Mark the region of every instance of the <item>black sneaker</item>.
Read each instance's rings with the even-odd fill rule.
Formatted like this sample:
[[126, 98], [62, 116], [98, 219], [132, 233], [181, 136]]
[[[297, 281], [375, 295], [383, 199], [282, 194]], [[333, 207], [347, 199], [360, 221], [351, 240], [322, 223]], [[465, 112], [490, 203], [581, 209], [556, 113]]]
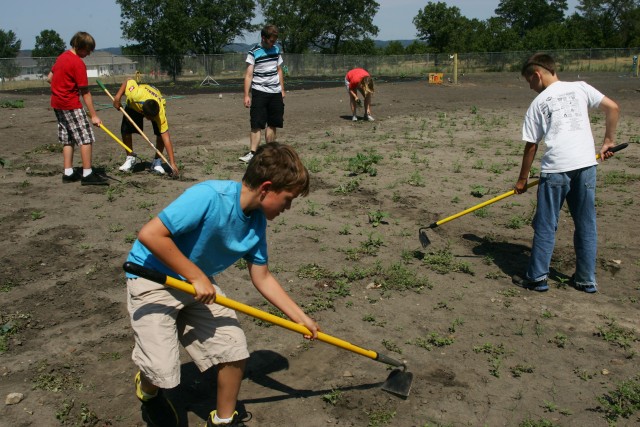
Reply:
[[534, 291], [539, 292], [545, 292], [549, 290], [549, 287], [546, 279], [535, 282], [530, 281], [515, 274], [512, 278], [512, 282], [517, 285], [525, 289]]
[[79, 181], [82, 177], [80, 173], [74, 169], [72, 175], [67, 175], [63, 174], [62, 179], [62, 183], [70, 183]]
[[138, 372], [135, 377], [136, 395], [142, 404], [141, 407], [142, 417], [144, 421], [148, 423], [148, 426], [155, 427], [177, 427], [179, 424], [179, 419], [176, 411], [171, 402], [163, 395], [163, 390], [159, 389], [157, 395], [151, 399], [145, 400], [141, 399], [142, 394], [140, 388], [140, 372]]
[[210, 415], [207, 419], [206, 427], [229, 426], [246, 427], [245, 422], [249, 421], [253, 416], [247, 412], [245, 417], [241, 420], [237, 411], [234, 412], [231, 422], [220, 424], [213, 424], [213, 420], [215, 416], [216, 412], [215, 410], [210, 413]]
[[91, 172], [88, 176], [84, 177], [81, 178], [81, 185], [109, 185], [109, 183], [102, 177], [98, 175], [94, 172]]

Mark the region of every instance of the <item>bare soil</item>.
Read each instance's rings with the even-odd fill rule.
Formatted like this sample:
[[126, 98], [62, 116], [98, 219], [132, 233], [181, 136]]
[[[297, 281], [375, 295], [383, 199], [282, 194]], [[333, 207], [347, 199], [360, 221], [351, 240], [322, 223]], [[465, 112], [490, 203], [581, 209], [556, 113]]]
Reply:
[[[574, 267], [571, 218], [565, 211], [559, 227], [549, 292], [540, 294], [512, 286], [511, 276], [526, 269], [532, 235], [529, 221], [534, 210], [535, 192], [514, 196], [427, 231], [431, 244], [423, 249], [418, 239], [418, 229], [511, 189], [518, 175], [523, 146], [520, 140], [521, 119], [534, 94], [517, 74], [463, 75], [458, 84], [429, 85], [425, 80], [378, 80], [373, 109], [376, 122], [351, 122], [345, 88], [293, 85], [286, 97], [285, 125], [277, 139], [295, 146], [312, 172], [312, 193], [269, 225], [271, 269], [294, 298], [317, 319], [324, 332], [407, 363], [414, 377], [410, 396], [406, 400], [380, 390], [391, 368], [376, 361], [321, 342], [308, 343], [295, 333], [242, 316], [252, 354], [240, 394], [239, 411], [253, 414], [249, 426], [330, 426], [523, 425], [526, 421], [571, 426], [605, 426], [608, 406], [598, 399], [614, 392], [622, 381], [638, 379], [638, 319], [640, 280], [639, 223], [634, 220], [640, 201], [639, 165], [640, 105], [639, 80], [617, 75], [560, 75], [564, 80], [587, 80], [621, 105], [618, 141], [632, 144], [599, 167], [598, 192], [599, 249], [598, 294], [588, 295], [566, 285]], [[98, 128], [93, 162], [99, 171], [111, 177], [108, 189], [61, 183], [62, 156], [57, 143], [55, 118], [46, 91], [0, 93], [0, 101], [24, 100], [24, 108], [0, 108], [2, 150], [0, 224], [4, 243], [0, 249], [0, 396], [22, 392], [21, 402], [0, 406], [0, 426], [57, 426], [61, 425], [144, 426], [133, 390], [132, 335], [126, 308], [123, 263], [139, 228], [189, 186], [206, 179], [241, 179], [245, 166], [237, 160], [248, 148], [248, 115], [238, 89], [161, 87], [167, 97], [170, 128], [182, 174], [178, 180], [146, 172], [153, 150], [140, 138], [134, 138], [135, 151], [146, 162], [131, 175], [117, 172], [125, 153], [116, 142]], [[183, 426], [202, 426], [215, 401], [215, 372], [199, 373], [185, 355], [182, 384], [170, 393], [180, 412]], [[229, 297], [265, 310], [271, 310], [250, 283], [246, 271], [234, 265], [218, 279]], [[93, 96], [106, 127], [118, 134], [121, 116], [97, 89]], [[598, 147], [604, 130], [603, 115], [597, 111], [591, 116]], [[639, 425], [639, 415], [618, 419], [618, 425]]]

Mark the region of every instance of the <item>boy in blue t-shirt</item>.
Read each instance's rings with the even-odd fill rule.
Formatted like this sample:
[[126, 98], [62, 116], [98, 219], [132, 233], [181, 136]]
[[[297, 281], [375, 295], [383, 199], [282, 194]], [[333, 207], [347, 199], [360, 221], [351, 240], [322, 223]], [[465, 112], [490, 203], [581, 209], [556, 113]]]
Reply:
[[178, 425], [178, 418], [174, 408], [161, 391], [180, 384], [179, 342], [183, 346], [201, 371], [217, 365], [217, 406], [208, 418], [207, 425], [241, 425], [235, 409], [246, 362], [249, 356], [245, 337], [234, 311], [213, 303], [217, 292], [224, 295], [213, 278], [241, 258], [247, 261], [251, 281], [261, 294], [293, 321], [303, 325], [312, 332], [311, 339], [316, 338], [319, 327], [290, 297], [269, 270], [266, 237], [266, 220], [272, 220], [289, 208], [294, 198], [309, 193], [309, 174], [295, 151], [289, 146], [273, 142], [261, 146], [249, 163], [241, 183], [233, 181], [205, 181], [189, 188], [141, 229], [127, 260], [169, 275], [178, 276], [194, 285], [196, 297], [127, 273], [128, 305], [135, 341], [132, 359], [140, 369], [135, 378], [137, 396], [142, 402], [143, 419], [153, 425]]

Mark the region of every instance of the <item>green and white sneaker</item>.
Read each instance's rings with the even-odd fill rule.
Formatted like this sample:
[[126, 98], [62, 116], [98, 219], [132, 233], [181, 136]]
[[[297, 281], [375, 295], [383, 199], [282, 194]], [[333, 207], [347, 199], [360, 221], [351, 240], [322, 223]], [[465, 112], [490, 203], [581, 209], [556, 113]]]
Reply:
[[246, 415], [247, 415], [244, 419], [240, 419], [240, 417], [237, 411], [234, 411], [231, 421], [224, 423], [213, 423], [216, 415], [216, 409], [210, 413], [210, 415], [207, 419], [206, 427], [229, 426], [246, 427], [245, 423], [251, 419], [251, 414], [247, 412]]

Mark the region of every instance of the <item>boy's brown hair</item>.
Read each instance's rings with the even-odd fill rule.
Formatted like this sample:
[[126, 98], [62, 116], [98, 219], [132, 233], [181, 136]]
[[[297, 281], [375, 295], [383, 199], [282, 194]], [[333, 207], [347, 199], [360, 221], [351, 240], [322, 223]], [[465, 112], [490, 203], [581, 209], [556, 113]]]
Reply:
[[273, 36], [278, 36], [278, 28], [274, 25], [266, 25], [262, 28], [261, 33], [261, 37], [268, 39], [269, 39]]
[[532, 75], [536, 70], [541, 68], [547, 71], [553, 75], [555, 75], [556, 71], [556, 67], [555, 62], [551, 56], [547, 54], [542, 53], [538, 53], [531, 56], [524, 64], [521, 70], [521, 75], [524, 77], [528, 77]]
[[298, 192], [299, 195], [305, 196], [309, 194], [310, 179], [309, 172], [302, 162], [297, 153], [291, 146], [276, 142], [272, 142], [260, 146], [251, 160], [241, 181], [251, 189], [255, 189], [268, 180], [272, 182], [271, 189], [276, 192], [285, 191]]
[[73, 36], [70, 41], [70, 46], [76, 49], [86, 49], [90, 52], [93, 52], [95, 50], [96, 44], [95, 40], [89, 33], [80, 31]]

